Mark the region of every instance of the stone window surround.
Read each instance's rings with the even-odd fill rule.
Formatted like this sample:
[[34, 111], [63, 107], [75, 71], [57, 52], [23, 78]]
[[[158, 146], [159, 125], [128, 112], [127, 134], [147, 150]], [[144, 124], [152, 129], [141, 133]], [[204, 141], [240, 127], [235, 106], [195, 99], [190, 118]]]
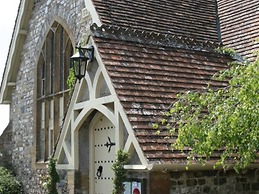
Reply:
[[[62, 25], [65, 23], [55, 20], [50, 27], [40, 51], [37, 68], [37, 88], [35, 91], [37, 94], [35, 106], [35, 122], [34, 137], [35, 141], [34, 148], [35, 149], [33, 166], [36, 164], [37, 167], [43, 164], [43, 167], [45, 167], [45, 163], [51, 153], [52, 148], [56, 142], [62, 122], [64, 116], [64, 112], [68, 101], [68, 89], [66, 85], [66, 77], [68, 76], [69, 68], [69, 58], [73, 51], [73, 42], [71, 38], [71, 33], [67, 25]], [[63, 56], [61, 57], [50, 56], [49, 65], [52, 61], [57, 64], [62, 63], [64, 64], [62, 68], [64, 73], [60, 76], [60, 66], [54, 66], [52, 71], [54, 75], [52, 79], [53, 85], [54, 86], [50, 87], [50, 80], [51, 75], [50, 71], [50, 64], [47, 68], [47, 60], [46, 58], [44, 68], [39, 64], [44, 61], [43, 55], [42, 55], [47, 39], [51, 38], [52, 34], [55, 38], [56, 34], [60, 35], [60, 31], [64, 31], [63, 39], [64, 39], [60, 45], [61, 40], [55, 40], [59, 46], [62, 44], [65, 47], [69, 47], [63, 52]], [[44, 134], [42, 140], [45, 144], [40, 147], [40, 129], [44, 127]], [[53, 48], [54, 54], [58, 53], [62, 56], [62, 52], [58, 51], [59, 49]], [[45, 72], [46, 75], [42, 76], [42, 68]], [[41, 115], [42, 112], [46, 114], [44, 119]], [[41, 121], [38, 120], [44, 120], [44, 125], [43, 125]], [[44, 89], [40, 86], [43, 85], [44, 80]], [[58, 71], [58, 76], [54, 73]], [[40, 110], [44, 107], [45, 111]], [[40, 151], [42, 148], [42, 153]]]

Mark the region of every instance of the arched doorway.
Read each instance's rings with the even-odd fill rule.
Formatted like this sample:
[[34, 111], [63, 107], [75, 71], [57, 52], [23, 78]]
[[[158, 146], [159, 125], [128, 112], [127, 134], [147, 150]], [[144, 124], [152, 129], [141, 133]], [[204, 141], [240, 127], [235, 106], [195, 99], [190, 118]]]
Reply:
[[115, 148], [116, 143], [115, 140], [115, 127], [113, 123], [104, 115], [100, 113], [97, 113], [91, 122], [90, 127], [90, 150], [91, 148], [90, 157], [90, 171], [91, 177], [90, 175], [91, 187], [91, 193], [100, 194], [108, 194], [112, 193], [113, 185], [112, 180], [114, 176], [114, 173], [112, 169], [112, 165], [115, 161], [115, 157], [116, 153]]

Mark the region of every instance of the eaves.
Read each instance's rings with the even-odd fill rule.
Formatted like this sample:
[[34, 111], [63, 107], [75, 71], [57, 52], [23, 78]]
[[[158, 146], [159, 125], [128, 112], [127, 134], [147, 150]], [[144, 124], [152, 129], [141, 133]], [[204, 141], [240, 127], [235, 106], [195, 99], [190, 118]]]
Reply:
[[0, 103], [4, 104], [8, 104], [11, 102], [12, 88], [15, 86], [16, 82], [17, 73], [18, 73], [20, 57], [27, 34], [29, 19], [30, 21], [30, 16], [34, 5], [34, 1], [32, 0], [21, 0], [16, 20], [10, 45], [6, 62], [0, 90]]

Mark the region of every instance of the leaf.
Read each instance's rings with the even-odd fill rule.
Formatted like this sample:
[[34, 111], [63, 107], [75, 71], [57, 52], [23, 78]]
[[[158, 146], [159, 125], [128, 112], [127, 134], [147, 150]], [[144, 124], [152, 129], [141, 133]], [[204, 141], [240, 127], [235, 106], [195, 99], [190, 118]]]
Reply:
[[[228, 168], [230, 164], [228, 159], [233, 158], [234, 164], [234, 169], [237, 171], [246, 167], [258, 157], [256, 150], [259, 150], [259, 62], [258, 60], [251, 63], [230, 63], [229, 68], [214, 75], [215, 78], [222, 80], [228, 80], [228, 86], [215, 90], [208, 88], [202, 92], [187, 91], [186, 93], [177, 95], [178, 99], [171, 106], [169, 112], [165, 113], [165, 117], [161, 122], [161, 127], [157, 124], [153, 124], [153, 129], [164, 128], [172, 135], [177, 131], [178, 135], [176, 143], [172, 145], [172, 148], [181, 150], [185, 147], [189, 147], [193, 150], [189, 151], [189, 156], [199, 155], [205, 158], [198, 158], [198, 161], [202, 162], [209, 159], [213, 155], [215, 150], [222, 150], [221, 158], [214, 166], [223, 166], [223, 168]], [[233, 53], [231, 49], [224, 49], [220, 51], [224, 53], [228, 52]], [[197, 157], [188, 157], [188, 161], [193, 161]], [[173, 138], [169, 136], [167, 138]]]

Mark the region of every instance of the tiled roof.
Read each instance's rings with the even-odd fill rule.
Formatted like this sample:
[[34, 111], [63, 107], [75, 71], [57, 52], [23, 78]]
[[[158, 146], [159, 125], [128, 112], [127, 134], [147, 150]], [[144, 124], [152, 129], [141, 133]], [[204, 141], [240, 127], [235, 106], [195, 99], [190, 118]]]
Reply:
[[259, 0], [218, 0], [218, 6], [220, 21], [221, 32], [223, 44], [229, 47], [233, 48], [242, 56], [250, 60], [254, 60], [253, 53], [256, 49], [259, 49], [259, 43], [254, 40], [259, 37]]
[[[181, 42], [176, 43], [167, 36], [158, 36], [159, 40], [154, 45], [154, 39], [142, 41], [136, 41], [132, 34], [127, 39], [127, 31], [119, 28], [112, 31], [110, 38], [107, 34], [94, 33], [94, 41], [110, 76], [117, 94], [123, 106], [132, 126], [139, 143], [145, 155], [149, 162], [162, 163], [181, 163], [186, 160], [186, 154], [176, 151], [170, 150], [170, 144], [175, 140], [171, 139], [169, 143], [165, 138], [166, 133], [157, 134], [156, 130], [152, 129], [152, 122], [156, 122], [161, 117], [163, 112], [167, 109], [176, 98], [176, 94], [183, 91], [201, 89], [207, 86], [207, 83], [211, 81], [211, 76], [216, 72], [223, 69], [230, 60], [227, 56], [218, 54], [210, 47], [194, 46], [181, 46]], [[217, 87], [225, 84], [221, 82], [212, 81], [211, 85]], [[167, 37], [173, 42], [170, 47], [170, 42], [164, 41]], [[168, 42], [163, 47], [163, 42]], [[116, 38], [114, 34], [118, 34]]]
[[128, 0], [92, 0], [103, 24], [142, 30], [174, 35], [190, 37], [200, 41], [208, 40], [216, 42], [218, 41], [216, 14], [216, 4], [214, 0], [188, 0], [184, 1], [174, 0], [147, 0], [149, 1], [138, 0], [132, 1]]

